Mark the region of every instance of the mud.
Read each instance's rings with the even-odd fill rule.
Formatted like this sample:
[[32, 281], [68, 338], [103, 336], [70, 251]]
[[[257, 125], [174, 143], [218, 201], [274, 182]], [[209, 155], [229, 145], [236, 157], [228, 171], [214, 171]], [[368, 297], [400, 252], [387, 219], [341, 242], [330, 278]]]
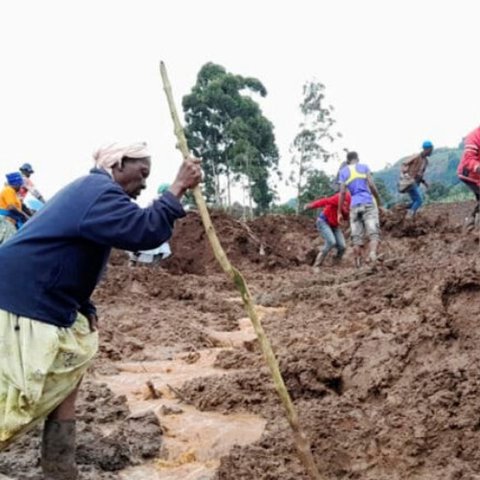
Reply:
[[[137, 465], [154, 458], [159, 454], [162, 443], [162, 429], [158, 419], [151, 411], [135, 415], [131, 415], [125, 396], [115, 396], [105, 384], [88, 381], [83, 385], [78, 405], [77, 436], [77, 448], [76, 459], [83, 480], [108, 480], [118, 478], [115, 473], [131, 465]], [[0, 455], [0, 473], [19, 480], [39, 480], [43, 479], [39, 466], [39, 449], [42, 429], [38, 428], [26, 435]]]
[[[313, 274], [310, 265], [319, 243], [312, 219], [278, 216], [260, 218], [246, 225], [223, 214], [213, 215], [220, 237], [232, 261], [241, 268], [258, 303], [270, 309], [260, 309], [263, 324], [278, 357], [283, 374], [324, 479], [404, 480], [480, 479], [480, 331], [477, 324], [480, 312], [480, 234], [462, 232], [462, 221], [473, 207], [473, 203], [428, 206], [415, 221], [406, 220], [400, 210], [387, 213], [381, 220], [384, 234], [379, 265], [358, 271], [353, 266], [350, 248], [342, 264], [335, 267], [328, 261], [320, 274]], [[234, 288], [216, 266], [196, 213], [191, 213], [179, 224], [171, 244], [176, 257], [162, 266], [130, 268], [121, 252], [114, 255], [108, 274], [95, 296], [101, 312], [102, 347], [83, 392], [79, 412], [79, 462], [86, 479], [199, 478], [274, 480], [307, 479], [296, 455], [287, 422], [256, 342], [240, 321], [245, 315]], [[228, 431], [228, 421], [252, 415], [267, 422], [260, 437], [224, 450], [211, 461], [208, 477], [196, 458], [181, 456], [183, 464], [159, 470], [159, 461], [173, 462], [164, 449], [168, 435], [177, 435], [201, 414], [227, 422], [216, 430]], [[0, 473], [19, 479], [38, 479], [38, 432], [33, 432], [0, 456]], [[159, 400], [146, 399], [143, 387], [150, 378], [163, 394]], [[182, 365], [166, 373], [148, 371], [150, 365], [167, 365]], [[161, 387], [165, 381], [172, 382], [176, 395]], [[212, 437], [207, 428], [200, 428], [207, 444]], [[125, 375], [135, 373], [135, 381], [129, 384]]]
[[[298, 218], [291, 216], [274, 216], [262, 217], [247, 224], [220, 212], [213, 212], [212, 221], [224, 248], [230, 260], [240, 267], [245, 266], [249, 269], [262, 270], [273, 270], [303, 264], [306, 260], [311, 261], [312, 241], [318, 237], [314, 225], [310, 219], [304, 217]], [[165, 262], [165, 267], [169, 272], [177, 274], [191, 273], [201, 275], [216, 273], [221, 271], [212, 253], [198, 213], [192, 212], [177, 224], [171, 243], [175, 256]]]

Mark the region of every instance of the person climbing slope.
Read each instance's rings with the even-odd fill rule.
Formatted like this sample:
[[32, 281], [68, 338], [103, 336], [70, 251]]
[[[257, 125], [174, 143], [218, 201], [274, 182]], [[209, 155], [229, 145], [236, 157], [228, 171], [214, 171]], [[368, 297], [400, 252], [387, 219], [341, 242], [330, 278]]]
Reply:
[[[313, 266], [314, 272], [318, 273], [322, 264], [330, 251], [334, 248], [336, 249], [335, 261], [339, 262], [343, 257], [346, 247], [345, 239], [342, 230], [338, 221], [338, 216], [340, 193], [337, 193], [331, 196], [319, 199], [305, 205], [304, 210], [317, 209], [322, 209], [317, 217], [316, 224], [317, 229], [324, 240], [324, 246], [317, 256]], [[343, 219], [348, 221], [349, 215], [351, 197], [348, 191], [345, 194], [343, 206], [341, 209]]]
[[400, 193], [407, 193], [410, 197], [411, 201], [407, 213], [407, 217], [411, 218], [415, 216], [419, 208], [422, 206], [423, 202], [420, 186], [422, 184], [428, 189], [428, 184], [424, 178], [425, 172], [428, 166], [428, 157], [433, 153], [433, 145], [431, 141], [427, 140], [422, 143], [422, 151], [419, 153], [411, 156], [402, 162], [400, 171], [399, 188]]
[[472, 229], [475, 224], [476, 216], [479, 214], [480, 204], [480, 127], [477, 127], [464, 138], [464, 148], [461, 160], [458, 166], [457, 171], [458, 178], [470, 189], [475, 196], [476, 200], [476, 204], [470, 216], [467, 217], [465, 227], [468, 229]]
[[359, 162], [359, 158], [357, 153], [352, 151], [347, 154], [347, 165], [339, 172], [340, 192], [340, 198], [338, 206], [337, 217], [339, 224], [342, 224], [343, 216], [342, 208], [347, 190], [349, 191], [351, 196], [350, 211], [350, 222], [352, 242], [354, 247], [355, 261], [357, 267], [361, 267], [363, 256], [364, 238], [366, 234], [369, 238], [369, 253], [368, 258], [370, 262], [375, 263], [377, 259], [377, 250], [380, 239], [379, 210], [381, 203], [379, 194], [372, 177], [368, 166]]

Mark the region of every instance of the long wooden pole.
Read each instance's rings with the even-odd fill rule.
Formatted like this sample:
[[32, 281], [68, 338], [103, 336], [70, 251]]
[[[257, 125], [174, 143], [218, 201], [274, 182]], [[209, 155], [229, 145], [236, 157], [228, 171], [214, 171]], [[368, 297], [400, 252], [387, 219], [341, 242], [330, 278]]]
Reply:
[[[297, 412], [284, 383], [277, 360], [256, 311], [255, 305], [243, 276], [230, 262], [223, 249], [218, 238], [210, 217], [205, 200], [199, 187], [193, 188], [193, 193], [205, 230], [216, 258], [224, 271], [233, 281], [240, 293], [246, 311], [253, 325], [262, 351], [271, 373], [275, 387], [285, 409], [288, 421], [293, 431], [293, 437], [300, 459], [312, 480], [322, 480], [313, 458], [309, 441], [300, 426]], [[177, 146], [186, 160], [190, 154], [185, 135], [174, 103], [172, 89], [168, 77], [165, 64], [160, 62], [160, 71], [166, 96], [174, 126], [174, 131], [178, 142]]]

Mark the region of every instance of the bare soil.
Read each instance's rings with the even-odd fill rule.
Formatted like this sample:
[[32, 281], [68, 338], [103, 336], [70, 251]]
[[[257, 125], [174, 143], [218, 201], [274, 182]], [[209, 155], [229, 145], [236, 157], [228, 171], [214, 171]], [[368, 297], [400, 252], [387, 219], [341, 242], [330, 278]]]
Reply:
[[[269, 215], [244, 224], [222, 213], [213, 217], [221, 240], [232, 262], [242, 270], [259, 305], [267, 307], [262, 321], [278, 357], [283, 375], [313, 448], [318, 466], [325, 479], [410, 479], [419, 480], [480, 478], [480, 336], [478, 325], [480, 310], [479, 232], [462, 232], [462, 220], [473, 207], [472, 203], [429, 206], [413, 221], [406, 221], [398, 208], [383, 217], [382, 261], [376, 268], [354, 269], [350, 250], [340, 266], [328, 262], [318, 275], [310, 269], [319, 243], [313, 219]], [[158, 458], [162, 442], [162, 423], [154, 414], [131, 415], [125, 397], [117, 396], [98, 380], [100, 376], [117, 374], [121, 362], [168, 360], [180, 355], [188, 362], [196, 362], [204, 349], [219, 349], [214, 365], [218, 373], [187, 380], [178, 391], [182, 401], [203, 411], [233, 414], [254, 412], [268, 421], [260, 441], [233, 449], [221, 458], [216, 479], [295, 480], [307, 478], [296, 456], [287, 423], [255, 340], [228, 346], [219, 333], [236, 331], [239, 319], [245, 315], [235, 289], [216, 265], [197, 215], [192, 212], [178, 224], [172, 242], [173, 258], [161, 266], [130, 268], [122, 251], [114, 253], [108, 273], [95, 295], [101, 314], [101, 348], [83, 392], [79, 407], [78, 460], [85, 479], [117, 479], [124, 468]], [[0, 455], [0, 473], [22, 480], [38, 478], [39, 431], [35, 431]]]

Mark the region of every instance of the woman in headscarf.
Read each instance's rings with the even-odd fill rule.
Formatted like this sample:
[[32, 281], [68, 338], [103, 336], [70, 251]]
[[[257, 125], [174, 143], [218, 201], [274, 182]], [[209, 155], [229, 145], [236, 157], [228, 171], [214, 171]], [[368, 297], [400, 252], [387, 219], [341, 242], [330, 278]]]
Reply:
[[80, 382], [97, 349], [97, 314], [90, 297], [106, 265], [112, 247], [133, 251], [153, 248], [171, 237], [174, 221], [185, 215], [179, 200], [186, 191], [200, 183], [201, 172], [198, 160], [188, 159], [182, 165], [171, 188], [144, 210], [133, 201], [145, 187], [150, 171], [150, 156], [144, 142], [131, 145], [110, 145], [97, 151], [94, 156], [95, 168], [87, 175], [76, 180], [62, 189], [12, 238], [0, 248], [0, 271], [7, 280], [0, 283], [0, 450], [24, 432], [46, 417], [43, 433], [41, 464], [47, 480], [75, 480], [78, 476], [75, 460], [75, 399]]
[[18, 172], [14, 172], [6, 175], [7, 182], [3, 189], [0, 192], [0, 245], [16, 233], [17, 230], [28, 218], [27, 214], [22, 211], [22, 203], [18, 193], [23, 184], [23, 180], [22, 175]]

